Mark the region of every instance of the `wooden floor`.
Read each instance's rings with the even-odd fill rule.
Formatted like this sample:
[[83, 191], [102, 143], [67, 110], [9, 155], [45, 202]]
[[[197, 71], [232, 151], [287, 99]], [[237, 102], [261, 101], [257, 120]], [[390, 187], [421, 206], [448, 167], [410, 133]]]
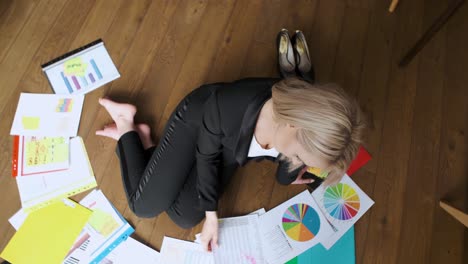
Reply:
[[[152, 124], [154, 137], [159, 137], [169, 115], [181, 98], [204, 82], [229, 81], [248, 76], [276, 76], [275, 34], [282, 28], [304, 30], [320, 82], [337, 82], [357, 97], [369, 120], [368, 138], [365, 145], [374, 158], [366, 167], [355, 174], [354, 179], [375, 201], [375, 205], [356, 225], [356, 263], [468, 263], [468, 230], [438, 207], [438, 200], [446, 199], [458, 208], [467, 211], [468, 141], [468, 5], [464, 6], [404, 70], [396, 67], [399, 60], [450, 1], [430, 0], [401, 1], [395, 13], [389, 14], [387, 10], [390, 1], [354, 0], [277, 1], [258, 0], [220, 1], [80, 0], [0, 0], [0, 6], [0, 147], [0, 190], [2, 197], [0, 204], [0, 251], [15, 232], [6, 220], [20, 208], [17, 186], [10, 175], [12, 138], [9, 132], [20, 92], [52, 93], [40, 67], [41, 63], [99, 38], [103, 39], [122, 77], [86, 96], [79, 132], [85, 143], [100, 188], [136, 229], [135, 237], [159, 250], [164, 235], [191, 240], [202, 226], [189, 230], [178, 229], [165, 214], [153, 219], [137, 219], [128, 208], [120, 179], [118, 161], [114, 153], [115, 142], [94, 135], [95, 131], [111, 120], [97, 104], [97, 99], [105, 95], [118, 100], [134, 103], [139, 107], [138, 121]], [[221, 202], [220, 216], [242, 215], [260, 207], [270, 209], [304, 189], [300, 186], [280, 186], [274, 182], [274, 165], [268, 163], [248, 164], [239, 171]]]

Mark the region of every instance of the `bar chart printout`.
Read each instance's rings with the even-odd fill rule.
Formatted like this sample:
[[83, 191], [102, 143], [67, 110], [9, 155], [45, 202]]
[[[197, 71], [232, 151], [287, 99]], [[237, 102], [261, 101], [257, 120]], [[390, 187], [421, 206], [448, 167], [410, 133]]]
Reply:
[[85, 94], [94, 90], [111, 81], [120, 77], [119, 73], [108, 53], [102, 41], [97, 41], [57, 58], [46, 64], [42, 65], [44, 72], [48, 78], [51, 85], [55, 93], [60, 94]]

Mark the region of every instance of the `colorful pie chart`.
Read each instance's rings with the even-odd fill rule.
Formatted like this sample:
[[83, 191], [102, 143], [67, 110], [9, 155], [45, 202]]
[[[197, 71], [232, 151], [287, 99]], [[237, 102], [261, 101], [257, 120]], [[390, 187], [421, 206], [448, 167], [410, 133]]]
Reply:
[[338, 183], [337, 185], [329, 187], [325, 190], [323, 202], [325, 208], [330, 215], [334, 218], [340, 220], [347, 220], [351, 219], [356, 216], [360, 208], [360, 200], [358, 195], [356, 191], [350, 186], [342, 183]]
[[316, 236], [319, 231], [320, 227], [320, 219], [318, 214], [313, 208], [306, 204], [294, 204], [287, 209], [283, 215], [282, 221], [282, 225], [285, 232], [291, 239], [302, 242], [308, 241], [312, 239]]

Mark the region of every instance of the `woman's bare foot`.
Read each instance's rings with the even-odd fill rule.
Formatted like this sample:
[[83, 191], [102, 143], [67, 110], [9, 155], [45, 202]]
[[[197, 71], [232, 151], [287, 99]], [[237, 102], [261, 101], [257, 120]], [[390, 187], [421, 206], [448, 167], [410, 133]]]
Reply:
[[137, 133], [138, 133], [143, 146], [145, 150], [155, 146], [155, 145], [151, 138], [151, 134], [150, 127], [146, 124], [137, 124], [136, 129]]
[[96, 135], [106, 136], [117, 140], [124, 134], [130, 131], [135, 131], [135, 125], [133, 120], [136, 112], [136, 107], [132, 105], [128, 104], [122, 104], [114, 102], [109, 99], [104, 98], [100, 98], [99, 102], [108, 112], [115, 123], [115, 128], [113, 125], [107, 126], [102, 130], [96, 131]]
[[104, 136], [109, 137], [115, 140], [118, 140], [120, 137], [120, 135], [117, 129], [117, 127], [115, 123], [113, 123], [111, 124], [105, 125], [103, 129], [101, 130], [96, 131], [96, 135]]

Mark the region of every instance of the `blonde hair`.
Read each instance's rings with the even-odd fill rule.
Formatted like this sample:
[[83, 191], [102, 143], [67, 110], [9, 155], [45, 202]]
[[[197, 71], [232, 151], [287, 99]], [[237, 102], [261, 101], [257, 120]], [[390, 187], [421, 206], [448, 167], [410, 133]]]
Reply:
[[308, 152], [317, 154], [330, 164], [328, 168], [319, 168], [330, 173], [323, 184], [327, 185], [334, 184], [339, 182], [352, 161], [355, 157], [362, 142], [362, 135], [364, 127], [363, 117], [358, 103], [336, 84], [311, 84], [296, 78], [289, 78], [276, 83], [272, 88], [273, 111], [276, 119], [280, 124], [288, 124], [298, 128], [297, 137], [298, 141]]

